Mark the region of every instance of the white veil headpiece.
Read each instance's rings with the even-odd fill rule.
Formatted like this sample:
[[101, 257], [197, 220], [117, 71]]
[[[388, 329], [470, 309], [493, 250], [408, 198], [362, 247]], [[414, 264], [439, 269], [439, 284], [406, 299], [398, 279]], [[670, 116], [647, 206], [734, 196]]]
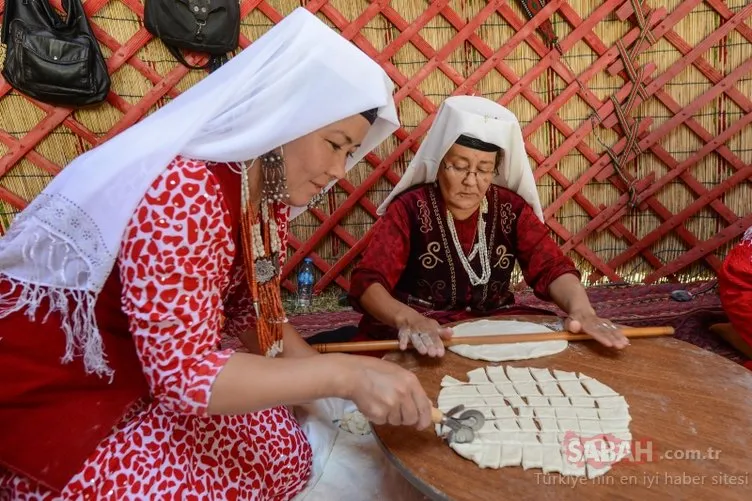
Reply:
[[536, 215], [543, 221], [543, 213], [532, 170], [526, 153], [521, 127], [515, 115], [509, 110], [495, 102], [479, 96], [453, 96], [443, 102], [425, 139], [400, 180], [378, 209], [378, 214], [382, 216], [393, 199], [413, 186], [435, 181], [443, 157], [461, 135], [469, 136], [500, 147], [504, 153], [499, 169], [499, 175], [492, 180], [494, 184], [510, 189], [522, 197], [533, 209]]
[[[63, 363], [82, 355], [88, 373], [110, 374], [94, 314], [95, 302], [114, 266], [127, 223], [151, 184], [177, 155], [214, 162], [238, 162], [256, 158], [292, 140], [337, 121], [373, 108], [379, 111], [360, 148], [347, 165], [348, 170], [399, 127], [392, 95], [393, 83], [378, 64], [303, 8], [299, 8], [234, 58], [155, 113], [106, 142], [73, 160], [15, 220], [0, 242], [0, 278], [13, 284], [10, 292], [0, 296], [0, 318], [24, 309], [32, 319], [38, 307], [48, 299], [51, 311], [61, 313], [67, 342]], [[306, 208], [292, 208], [293, 218]]]

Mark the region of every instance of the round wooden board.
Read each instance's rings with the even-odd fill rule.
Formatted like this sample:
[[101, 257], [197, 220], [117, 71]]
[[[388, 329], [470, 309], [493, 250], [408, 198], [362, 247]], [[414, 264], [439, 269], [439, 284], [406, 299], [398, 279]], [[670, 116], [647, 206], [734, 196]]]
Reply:
[[[615, 353], [593, 342], [575, 342], [563, 353], [541, 358], [504, 363], [511, 366], [555, 369], [584, 373], [597, 379], [625, 397], [630, 407], [635, 463], [619, 462], [604, 476], [592, 480], [544, 473], [539, 469], [524, 470], [520, 467], [481, 469], [473, 462], [459, 456], [430, 430], [419, 431], [406, 427], [374, 426], [376, 438], [391, 460], [409, 481], [431, 499], [460, 501], [510, 499], [560, 500], [603, 499], [653, 500], [676, 499], [717, 499], [746, 501], [752, 498], [752, 372], [712, 353], [671, 337], [634, 340], [625, 351]], [[385, 358], [414, 371], [435, 403], [443, 376], [449, 375], [466, 382], [466, 372], [493, 363], [466, 359], [449, 352], [443, 359], [435, 360], [408, 353], [389, 353]], [[504, 320], [551, 322], [552, 317], [505, 317]]]

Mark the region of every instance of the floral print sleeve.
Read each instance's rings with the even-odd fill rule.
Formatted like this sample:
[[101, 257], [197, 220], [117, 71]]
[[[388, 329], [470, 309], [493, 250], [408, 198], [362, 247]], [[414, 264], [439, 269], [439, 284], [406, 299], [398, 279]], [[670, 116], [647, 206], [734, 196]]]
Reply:
[[206, 415], [213, 381], [233, 351], [218, 351], [223, 304], [222, 293], [227, 286], [235, 249], [230, 230], [232, 223], [220, 193], [218, 184], [203, 162], [187, 160], [179, 157], [154, 182], [135, 212], [126, 232], [119, 256], [119, 268], [123, 289], [122, 306], [129, 319], [130, 328], [153, 398], [174, 412]]

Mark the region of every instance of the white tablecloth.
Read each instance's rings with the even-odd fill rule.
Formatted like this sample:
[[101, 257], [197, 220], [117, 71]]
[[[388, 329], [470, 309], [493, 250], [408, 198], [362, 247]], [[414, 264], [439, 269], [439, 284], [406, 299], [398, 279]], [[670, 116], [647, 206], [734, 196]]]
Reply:
[[364, 435], [354, 434], [339, 428], [338, 424], [345, 414], [356, 410], [351, 402], [338, 399], [325, 399], [295, 409], [296, 414], [312, 446], [314, 455], [312, 475], [306, 490], [296, 497], [293, 501], [424, 501], [428, 499], [410, 484], [389, 461], [376, 442], [372, 434]]

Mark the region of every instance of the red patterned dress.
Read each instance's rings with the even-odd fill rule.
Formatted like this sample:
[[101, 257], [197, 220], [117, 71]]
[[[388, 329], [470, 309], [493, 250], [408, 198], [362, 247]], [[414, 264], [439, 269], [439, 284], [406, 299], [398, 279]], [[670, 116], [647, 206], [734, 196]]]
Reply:
[[[746, 343], [752, 346], [752, 226], [746, 232], [741, 242], [736, 245], [728, 254], [719, 273], [719, 292], [723, 307], [734, 329]], [[752, 361], [747, 363], [748, 368], [752, 369]]]
[[[75, 375], [70, 371], [82, 368], [74, 362], [63, 367], [68, 383], [58, 388], [51, 382], [35, 384], [35, 392], [46, 397], [34, 400], [24, 390], [0, 389], [1, 407], [18, 411], [0, 410], [0, 427], [28, 437], [30, 452], [16, 452], [11, 446], [0, 446], [0, 461], [9, 468], [0, 470], [0, 499], [133, 499], [258, 500], [291, 498], [303, 489], [310, 474], [311, 448], [288, 408], [280, 407], [244, 415], [207, 416], [207, 408], [214, 381], [233, 351], [218, 349], [222, 333], [240, 334], [253, 325], [234, 216], [239, 209], [239, 177], [227, 167], [177, 158], [148, 190], [127, 227], [116, 269], [97, 303], [97, 319], [107, 350], [113, 347], [115, 338], [128, 340], [106, 354], [117, 372], [112, 383]], [[22, 313], [0, 320], [3, 336], [20, 328], [31, 331], [23, 336], [11, 334], [6, 357], [0, 356], [0, 366], [7, 362], [15, 368], [0, 369], [0, 376], [5, 382], [13, 369], [18, 377], [43, 381], [43, 370], [27, 362], [35, 357], [28, 345], [57, 329], [46, 324], [30, 323]], [[281, 205], [274, 210], [283, 246], [287, 236], [288, 209]], [[77, 437], [90, 444], [89, 429], [100, 427], [103, 436], [87, 454], [76, 443]], [[66, 422], [45, 448], [38, 437], [54, 422], [59, 428], [61, 419]], [[59, 363], [60, 351], [49, 356], [42, 344], [37, 345], [38, 356]], [[28, 410], [28, 401], [50, 402]], [[74, 471], [72, 477], [49, 469]], [[99, 412], [99, 408], [116, 405], [118, 409]], [[129, 346], [135, 348], [135, 356], [128, 359]], [[80, 455], [83, 465], [74, 464]]]
[[[359, 297], [374, 283], [380, 284], [397, 299], [442, 324], [477, 317], [523, 314], [552, 314], [546, 311], [515, 305], [514, 296], [509, 288], [512, 271], [518, 260], [527, 283], [539, 298], [549, 299], [548, 288], [555, 279], [566, 273], [580, 276], [572, 261], [564, 255], [549, 235], [548, 230], [524, 199], [507, 189], [492, 184], [486, 195], [489, 210], [485, 217], [491, 274], [487, 284], [473, 286], [460, 260], [445, 216], [447, 209], [436, 184], [424, 184], [402, 194], [390, 204], [385, 215], [377, 222], [367, 249], [352, 275], [350, 297], [355, 307], [359, 309]], [[479, 209], [467, 219], [454, 221], [457, 237], [466, 257], [477, 240]], [[395, 338], [398, 331], [382, 324], [365, 311], [359, 326], [358, 338]], [[476, 257], [470, 261], [476, 273], [481, 269], [480, 259]]]

